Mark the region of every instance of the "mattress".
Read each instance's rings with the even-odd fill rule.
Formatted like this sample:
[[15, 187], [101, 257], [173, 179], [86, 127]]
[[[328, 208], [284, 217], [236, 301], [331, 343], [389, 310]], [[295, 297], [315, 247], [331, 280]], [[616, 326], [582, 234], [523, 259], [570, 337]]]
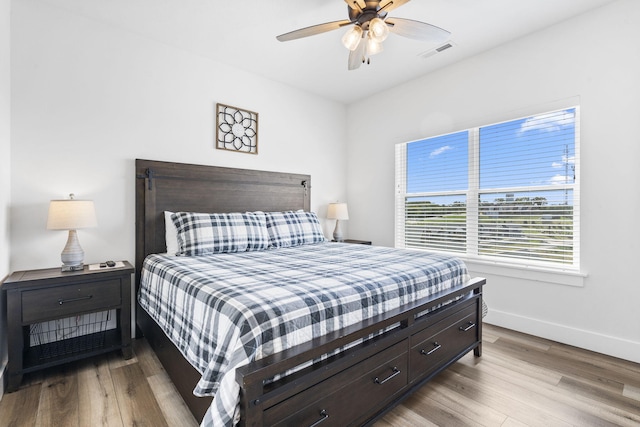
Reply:
[[240, 366], [337, 330], [430, 295], [465, 283], [469, 278], [465, 264], [459, 258], [424, 252], [354, 244], [324, 242], [293, 247], [189, 257], [150, 255], [144, 262], [138, 299], [140, 304], [159, 325], [184, 356], [202, 376], [194, 390], [196, 396], [216, 396], [203, 421], [203, 425], [233, 425], [239, 420], [239, 386], [235, 380], [235, 371]]

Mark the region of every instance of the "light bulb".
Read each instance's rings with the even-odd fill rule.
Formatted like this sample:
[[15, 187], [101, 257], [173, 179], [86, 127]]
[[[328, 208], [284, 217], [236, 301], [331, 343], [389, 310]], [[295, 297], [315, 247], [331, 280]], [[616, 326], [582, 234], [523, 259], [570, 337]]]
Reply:
[[383, 45], [370, 37], [367, 37], [366, 52], [367, 56], [369, 56], [374, 55], [383, 51]]
[[353, 52], [359, 44], [362, 37], [363, 29], [358, 25], [354, 25], [342, 38], [342, 42], [345, 47]]
[[389, 29], [386, 23], [381, 19], [376, 17], [369, 22], [369, 27], [368, 29], [369, 33], [369, 37], [379, 43], [381, 43], [388, 37], [389, 33]]

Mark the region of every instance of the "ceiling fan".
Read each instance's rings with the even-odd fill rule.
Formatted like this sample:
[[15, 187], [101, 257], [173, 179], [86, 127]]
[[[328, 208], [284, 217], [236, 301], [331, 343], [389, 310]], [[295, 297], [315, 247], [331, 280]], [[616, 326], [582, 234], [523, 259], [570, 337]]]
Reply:
[[353, 25], [351, 29], [343, 36], [342, 42], [346, 48], [350, 50], [347, 69], [352, 70], [359, 68], [362, 63], [370, 63], [370, 56], [383, 51], [382, 44], [390, 32], [412, 39], [437, 43], [447, 41], [451, 33], [441, 28], [424, 22], [402, 18], [386, 18], [389, 12], [407, 3], [410, 0], [344, 0], [348, 5], [348, 13], [349, 19], [329, 22], [295, 30], [275, 37], [280, 41], [288, 41], [315, 35]]

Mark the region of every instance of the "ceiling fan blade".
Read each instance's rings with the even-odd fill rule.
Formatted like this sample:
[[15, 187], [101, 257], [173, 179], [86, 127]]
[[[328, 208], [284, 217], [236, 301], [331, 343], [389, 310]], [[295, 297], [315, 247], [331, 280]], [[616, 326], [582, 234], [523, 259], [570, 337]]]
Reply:
[[366, 5], [365, 0], [345, 0], [345, 1], [351, 9], [358, 10], [356, 11], [361, 11], [366, 8]]
[[380, 10], [387, 12], [396, 9], [401, 6], [405, 4], [411, 0], [382, 0], [379, 4]]
[[366, 39], [362, 38], [356, 49], [354, 51], [350, 51], [348, 61], [348, 70], [354, 70], [360, 67], [363, 62], [366, 43]]
[[342, 20], [338, 21], [334, 21], [303, 28], [296, 30], [280, 35], [276, 37], [278, 40], [283, 42], [297, 39], [315, 35], [330, 31], [335, 30], [340, 28], [354, 23], [354, 21], [346, 20]]
[[394, 17], [385, 20], [389, 27], [390, 31], [401, 36], [418, 40], [438, 43], [443, 42], [449, 39], [451, 33], [443, 29], [436, 26], [419, 21]]

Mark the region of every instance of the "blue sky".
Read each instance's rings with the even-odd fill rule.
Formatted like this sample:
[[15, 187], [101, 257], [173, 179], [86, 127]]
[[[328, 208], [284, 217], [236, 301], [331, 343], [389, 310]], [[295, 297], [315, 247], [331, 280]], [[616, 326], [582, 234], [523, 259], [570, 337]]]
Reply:
[[[573, 168], [575, 161], [575, 108], [572, 108], [482, 127], [480, 131], [480, 189], [532, 186], [554, 186], [558, 184], [573, 183]], [[407, 145], [407, 193], [463, 190], [468, 189], [468, 131], [455, 133], [413, 142]], [[553, 199], [553, 193], [558, 193], [563, 200], [565, 192], [561, 191], [531, 194], [527, 196], [542, 195]], [[503, 192], [494, 197], [505, 197]], [[456, 201], [463, 201], [457, 196]], [[431, 200], [438, 203], [443, 203], [437, 200]]]

